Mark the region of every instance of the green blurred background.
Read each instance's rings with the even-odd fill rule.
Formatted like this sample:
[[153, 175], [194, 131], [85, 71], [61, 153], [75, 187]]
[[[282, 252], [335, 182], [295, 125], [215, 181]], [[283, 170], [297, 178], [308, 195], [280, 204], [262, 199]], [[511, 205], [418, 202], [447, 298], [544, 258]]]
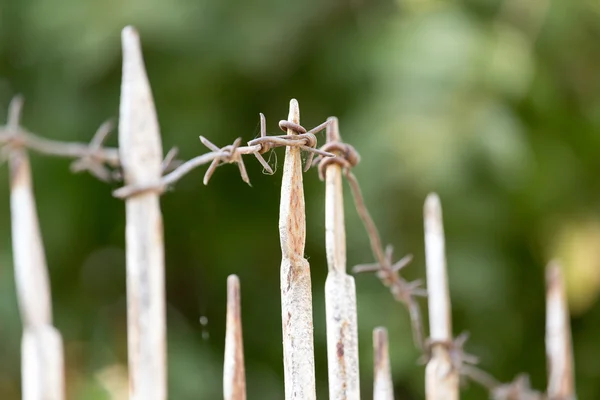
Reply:
[[[197, 137], [201, 134], [222, 146], [241, 136], [246, 142], [259, 135], [258, 112], [266, 114], [269, 133], [278, 133], [277, 121], [286, 117], [289, 99], [299, 99], [303, 125], [311, 128], [332, 115], [339, 117], [342, 136], [363, 155], [355, 171], [385, 242], [395, 245], [397, 258], [410, 251], [416, 258], [405, 274], [411, 279], [424, 277], [422, 204], [429, 191], [439, 192], [444, 208], [455, 332], [471, 331], [467, 350], [481, 357], [481, 366], [504, 382], [526, 371], [537, 389], [545, 388], [544, 311], [544, 264], [555, 256], [563, 262], [568, 282], [579, 399], [600, 399], [600, 185], [600, 3], [596, 0], [468, 0], [458, 1], [410, 0], [287, 1], [125, 0], [120, 1], [4, 0], [0, 6], [0, 103], [3, 122], [10, 97], [19, 92], [26, 97], [23, 126], [46, 137], [66, 141], [88, 141], [104, 119], [117, 116], [120, 85], [120, 30], [129, 23], [139, 28], [162, 131], [164, 147], [179, 146], [181, 159], [206, 152]], [[170, 400], [220, 399], [227, 274], [236, 273], [241, 278], [248, 392], [251, 399], [283, 399], [279, 279], [278, 199], [283, 154], [280, 148], [270, 160], [279, 167], [275, 176], [262, 175], [260, 165], [249, 156], [246, 163], [253, 186], [244, 185], [235, 166], [220, 167], [207, 188], [202, 184], [203, 168], [187, 176], [161, 199], [165, 225]], [[55, 323], [64, 336], [69, 399], [126, 399], [124, 204], [110, 195], [119, 184], [106, 185], [87, 175], [71, 175], [68, 161], [33, 154], [32, 159], [36, 197], [51, 277]], [[372, 398], [371, 331], [378, 324], [389, 328], [396, 399], [424, 399], [423, 366], [417, 365], [406, 311], [373, 276], [357, 276], [361, 373], [363, 398]], [[11, 253], [8, 172], [3, 165], [0, 182], [0, 399], [20, 399], [19, 369], [21, 324], [17, 309]], [[307, 254], [312, 267], [317, 385], [319, 398], [327, 398], [324, 302], [324, 188], [314, 170], [306, 174]], [[372, 261], [367, 238], [347, 195], [348, 266]], [[472, 383], [465, 389], [463, 399], [485, 399], [487, 393]]]

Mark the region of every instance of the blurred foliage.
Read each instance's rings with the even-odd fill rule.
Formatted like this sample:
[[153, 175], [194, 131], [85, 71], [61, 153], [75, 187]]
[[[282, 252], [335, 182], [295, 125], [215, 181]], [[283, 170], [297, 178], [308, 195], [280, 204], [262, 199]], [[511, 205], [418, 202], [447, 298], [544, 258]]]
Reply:
[[[277, 132], [276, 121], [286, 117], [289, 98], [299, 99], [304, 126], [312, 127], [331, 115], [339, 116], [342, 134], [363, 156], [356, 172], [385, 241], [396, 246], [396, 254], [415, 253], [415, 263], [406, 271], [410, 279], [424, 276], [422, 203], [428, 191], [438, 191], [444, 206], [455, 332], [471, 331], [467, 351], [481, 356], [481, 366], [505, 382], [522, 372], [530, 373], [534, 387], [545, 388], [543, 265], [555, 256], [564, 262], [572, 308], [578, 398], [600, 399], [600, 307], [597, 300], [600, 284], [600, 80], [600, 7], [597, 0], [463, 0], [285, 1], [129, 0], [123, 1], [5, 0], [0, 7], [0, 103], [4, 111], [14, 93], [25, 94], [24, 127], [52, 139], [88, 141], [101, 121], [118, 114], [120, 75], [120, 29], [128, 23], [139, 28], [166, 148], [177, 145], [186, 159], [205, 151], [197, 136], [202, 134], [221, 146], [240, 136], [247, 141], [258, 135], [258, 112], [266, 113], [269, 132]], [[166, 242], [170, 399], [218, 399], [221, 395], [226, 275], [235, 273], [241, 276], [249, 398], [280, 399], [283, 395], [279, 284], [278, 196], [281, 173], [264, 177], [258, 163], [247, 161], [253, 187], [242, 184], [235, 167], [220, 167], [208, 188], [202, 185], [202, 171], [193, 172], [162, 198]], [[68, 173], [68, 161], [32, 155], [35, 187], [51, 277], [56, 325], [65, 337], [70, 399], [122, 399], [126, 386], [124, 204], [111, 197], [111, 188], [87, 176]], [[417, 364], [406, 312], [372, 276], [357, 277], [362, 389], [370, 399], [372, 366], [371, 331], [377, 324], [389, 327], [397, 399], [423, 399], [423, 367]], [[19, 399], [19, 353], [21, 325], [17, 309], [11, 257], [8, 183], [5, 165], [0, 183], [0, 331], [0, 399]], [[323, 285], [325, 280], [323, 187], [313, 171], [306, 175], [307, 249], [313, 273], [317, 385], [320, 399], [327, 394]], [[372, 262], [365, 234], [348, 198], [347, 211], [349, 263]], [[463, 399], [486, 399], [484, 390], [470, 384], [465, 390]], [[284, 156], [277, 151], [279, 167]]]

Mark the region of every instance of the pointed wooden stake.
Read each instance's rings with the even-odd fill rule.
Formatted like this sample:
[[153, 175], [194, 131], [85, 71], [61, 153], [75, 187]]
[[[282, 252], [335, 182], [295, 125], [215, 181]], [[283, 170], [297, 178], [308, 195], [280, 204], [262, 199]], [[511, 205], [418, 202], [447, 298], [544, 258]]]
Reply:
[[[30, 165], [27, 153], [23, 148], [16, 147], [9, 152], [9, 160], [11, 195], [10, 194], [13, 250], [15, 276], [20, 312], [24, 327], [21, 347], [22, 357], [22, 395], [24, 400], [62, 400], [65, 396], [63, 345], [61, 335], [52, 325], [52, 308], [48, 270], [41, 236], [33, 191]], [[8, 128], [18, 135], [20, 114], [23, 100], [17, 96], [11, 103], [9, 113]]]
[[452, 341], [451, 306], [447, 278], [445, 247], [442, 212], [440, 200], [437, 194], [430, 194], [426, 200], [424, 208], [425, 232], [425, 240], [430, 331], [430, 338], [432, 342], [432, 356], [426, 367], [426, 400], [455, 400], [459, 398], [459, 372], [452, 364], [449, 352], [449, 346]]
[[[306, 228], [302, 170], [300, 148], [287, 146], [283, 171], [279, 225], [282, 260], [280, 274], [282, 305], [282, 321], [285, 391], [285, 400], [312, 400], [316, 398], [315, 381], [311, 282], [309, 262], [304, 258]], [[291, 99], [288, 120], [299, 125], [299, 106], [297, 100]], [[288, 129], [288, 135], [296, 134], [293, 130]]]
[[239, 278], [235, 275], [230, 275], [227, 280], [227, 310], [226, 331], [224, 365], [224, 400], [246, 400], [246, 385], [244, 361], [243, 342], [241, 314], [241, 299]]
[[[165, 400], [167, 396], [166, 377], [166, 338], [165, 315], [164, 260], [163, 226], [158, 193], [147, 191], [126, 198], [127, 295], [128, 303], [128, 347], [131, 400]], [[122, 30], [123, 64], [119, 126], [119, 150], [126, 185], [154, 186], [159, 182], [162, 172], [162, 147], [156, 113], [150, 88], [143, 61], [140, 43], [138, 34], [133, 27], [127, 27]]]
[[560, 265], [555, 260], [547, 266], [546, 275], [547, 294], [546, 309], [546, 349], [548, 369], [548, 387], [547, 392], [549, 400], [575, 400], [573, 354], [569, 313]]
[[382, 327], [374, 328], [373, 335], [374, 359], [374, 385], [373, 400], [394, 400], [393, 384], [389, 357], [388, 338], [387, 330]]
[[[326, 215], [325, 219], [326, 233], [326, 248], [329, 271], [325, 285], [328, 366], [329, 386], [329, 398], [333, 400], [358, 400], [360, 396], [358, 354], [358, 344], [356, 292], [354, 278], [346, 274], [346, 246], [342, 178], [342, 171], [340, 165], [332, 164], [326, 168]], [[340, 137], [337, 118], [332, 117], [327, 127], [327, 142], [339, 141]]]

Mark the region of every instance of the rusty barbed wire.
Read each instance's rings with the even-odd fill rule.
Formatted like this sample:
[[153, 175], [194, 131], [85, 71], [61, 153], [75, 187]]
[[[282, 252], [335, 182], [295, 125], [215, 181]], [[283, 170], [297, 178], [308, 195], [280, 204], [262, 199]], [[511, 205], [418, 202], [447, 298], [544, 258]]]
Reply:
[[[211, 163], [204, 176], [203, 183], [207, 184], [218, 166], [230, 163], [237, 164], [243, 181], [250, 184], [250, 180], [242, 158], [245, 154], [254, 154], [266, 173], [273, 175], [274, 171], [261, 155], [275, 148], [288, 146], [297, 147], [310, 154], [306, 162], [305, 171], [310, 167], [314, 154], [332, 159], [335, 155], [317, 148], [317, 140], [315, 134], [323, 130], [329, 122], [327, 121], [308, 131], [303, 126], [283, 120], [279, 122], [279, 127], [286, 132], [289, 127], [299, 135], [267, 135], [265, 115], [260, 113], [260, 137], [249, 142], [247, 146], [241, 146], [241, 138], [236, 139], [234, 143], [220, 148], [201, 135], [199, 140], [211, 151], [184, 162], [176, 159], [177, 148], [172, 148], [166, 155], [162, 163], [164, 175], [158, 183], [143, 185], [126, 185], [112, 192], [115, 197], [124, 198], [141, 192], [150, 191], [162, 192], [194, 169], [204, 164]], [[28, 131], [20, 125], [16, 127], [7, 125], [0, 126], [0, 162], [4, 161], [11, 150], [17, 148], [25, 148], [42, 154], [76, 159], [70, 164], [70, 170], [75, 173], [88, 172], [103, 182], [118, 181], [124, 179], [120, 170], [121, 165], [117, 148], [103, 147], [104, 143], [114, 128], [114, 122], [110, 120], [101, 125], [95, 133], [90, 143], [64, 142], [47, 139]], [[9, 121], [11, 115], [20, 115], [23, 105], [23, 97], [19, 95], [13, 98], [9, 107]]]
[[206, 186], [218, 166], [230, 163], [237, 164], [243, 181], [251, 184], [243, 161], [242, 155], [253, 154], [269, 174], [273, 174], [273, 170], [261, 155], [277, 147], [298, 147], [302, 150], [309, 152], [310, 156], [307, 160], [305, 170], [310, 167], [314, 153], [322, 157], [335, 158], [335, 155], [317, 148], [317, 140], [315, 134], [325, 129], [329, 122], [327, 121], [308, 131], [300, 125], [283, 120], [279, 122], [279, 127], [283, 130], [291, 129], [299, 135], [288, 135], [268, 136], [266, 129], [266, 119], [261, 112], [260, 117], [261, 128], [260, 137], [249, 141], [246, 146], [240, 146], [242, 138], [238, 138], [231, 144], [220, 148], [201, 135], [200, 138], [201, 142], [212, 151], [201, 155], [183, 163], [168, 174], [163, 176], [158, 183], [143, 185], [127, 185], [114, 191], [113, 196], [120, 198], [124, 198], [147, 191], [155, 191], [162, 192], [170, 185], [175, 183], [194, 169], [204, 164], [211, 163], [205, 174], [203, 181]]
[[[19, 148], [26, 148], [42, 154], [75, 159], [71, 166], [71, 171], [75, 173], [87, 171], [102, 181], [109, 181], [112, 175], [111, 168], [118, 168], [120, 164], [117, 148], [102, 147], [103, 143], [113, 129], [113, 122], [109, 120], [99, 127], [89, 144], [73, 142], [63, 142], [46, 139], [28, 131], [19, 125], [15, 127], [6, 125], [0, 127], [0, 145], [3, 160], [12, 149]], [[17, 95], [12, 100], [9, 106], [9, 121], [11, 114], [20, 113], [24, 103], [22, 95]]]
[[524, 375], [519, 375], [513, 382], [502, 384], [491, 375], [476, 366], [479, 361], [478, 357], [465, 352], [464, 346], [469, 336], [467, 332], [460, 334], [452, 341], [441, 343], [424, 339], [423, 328], [423, 322], [419, 305], [416, 297], [427, 297], [427, 290], [421, 287], [423, 281], [417, 280], [410, 282], [406, 280], [400, 275], [400, 271], [412, 261], [412, 255], [408, 254], [395, 263], [393, 261], [393, 248], [390, 244], [384, 250], [379, 232], [366, 206], [358, 180], [350, 170], [360, 162], [360, 156], [353, 146], [338, 140], [333, 140], [320, 147], [322, 151], [334, 153], [336, 157], [327, 158], [319, 156], [311, 165], [318, 167], [319, 179], [324, 180], [324, 172], [327, 166], [334, 163], [340, 166], [349, 184], [357, 212], [367, 232], [375, 263], [356, 265], [353, 269], [353, 273], [374, 272], [383, 285], [389, 289], [395, 300], [406, 306], [410, 316], [415, 345], [422, 355], [418, 362], [425, 364], [431, 357], [431, 349], [434, 344], [442, 344], [448, 348], [452, 365], [459, 373], [462, 378], [466, 378], [486, 388], [494, 400], [545, 400], [544, 395], [530, 388], [528, 378]]

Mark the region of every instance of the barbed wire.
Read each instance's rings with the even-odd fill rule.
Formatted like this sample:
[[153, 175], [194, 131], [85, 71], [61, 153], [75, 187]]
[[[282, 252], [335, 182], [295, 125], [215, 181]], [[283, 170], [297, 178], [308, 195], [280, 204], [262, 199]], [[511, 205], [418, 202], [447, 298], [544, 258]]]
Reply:
[[[237, 164], [243, 181], [250, 184], [250, 180], [242, 156], [248, 154], [253, 154], [269, 175], [274, 173], [262, 154], [279, 147], [297, 147], [309, 153], [305, 169], [309, 168], [315, 154], [324, 157], [335, 157], [335, 155], [317, 148], [317, 140], [315, 134], [326, 128], [327, 121], [308, 131], [300, 125], [285, 120], [279, 121], [279, 127], [286, 132], [289, 127], [299, 135], [285, 135], [267, 136], [266, 119], [261, 112], [260, 117], [261, 130], [260, 137], [249, 142], [247, 146], [240, 146], [242, 139], [238, 137], [232, 144], [220, 148], [203, 136], [199, 137], [202, 144], [209, 148], [210, 152], [198, 156], [184, 162], [176, 159], [177, 148], [172, 148], [165, 157], [162, 164], [164, 173], [159, 182], [143, 185], [126, 185], [114, 191], [113, 195], [118, 198], [124, 198], [148, 191], [163, 192], [197, 167], [211, 163], [204, 176], [203, 183], [207, 184], [218, 166], [225, 164]], [[118, 149], [102, 146], [115, 126], [112, 121], [107, 121], [100, 126], [89, 143], [65, 142], [46, 139], [28, 131], [18, 124], [8, 123], [0, 128], [0, 162], [14, 148], [26, 148], [41, 154], [75, 159], [71, 164], [70, 170], [75, 173], [86, 171], [103, 182], [122, 180]], [[19, 121], [23, 106], [23, 97], [19, 95], [14, 97], [9, 106], [8, 121]]]
[[9, 123], [14, 120], [19, 121], [25, 99], [19, 95], [14, 97], [10, 103], [8, 113], [8, 121], [6, 125], [0, 127], [0, 147], [2, 151], [2, 160], [6, 159], [8, 152], [15, 148], [26, 148], [42, 154], [76, 159], [71, 165], [71, 169], [74, 173], [87, 171], [102, 181], [109, 181], [112, 175], [108, 167], [117, 168], [119, 164], [118, 149], [101, 146], [114, 126], [112, 121], [105, 122], [97, 130], [89, 144], [73, 142], [63, 142], [47, 139], [25, 130], [22, 126]]
[[317, 148], [317, 140], [315, 134], [326, 128], [328, 121], [327, 121], [308, 131], [300, 125], [284, 120], [279, 122], [279, 128], [287, 132], [288, 128], [298, 132], [298, 135], [288, 135], [268, 136], [266, 129], [266, 118], [260, 113], [261, 133], [259, 138], [249, 141], [247, 146], [240, 146], [242, 138], [237, 138], [232, 145], [228, 145], [220, 148], [201, 135], [200, 138], [201, 142], [212, 151], [201, 155], [187, 161], [162, 178], [159, 183], [144, 185], [128, 185], [114, 191], [113, 196], [123, 198], [150, 190], [162, 192], [168, 186], [173, 184], [194, 169], [204, 164], [211, 163], [205, 174], [203, 181], [206, 186], [218, 166], [229, 163], [237, 163], [243, 182], [251, 184], [243, 161], [242, 155], [253, 154], [269, 174], [274, 174], [272, 169], [261, 155], [277, 147], [298, 147], [302, 150], [309, 152], [309, 156], [305, 170], [309, 168], [312, 157], [316, 154], [322, 157], [334, 158], [335, 155]]

